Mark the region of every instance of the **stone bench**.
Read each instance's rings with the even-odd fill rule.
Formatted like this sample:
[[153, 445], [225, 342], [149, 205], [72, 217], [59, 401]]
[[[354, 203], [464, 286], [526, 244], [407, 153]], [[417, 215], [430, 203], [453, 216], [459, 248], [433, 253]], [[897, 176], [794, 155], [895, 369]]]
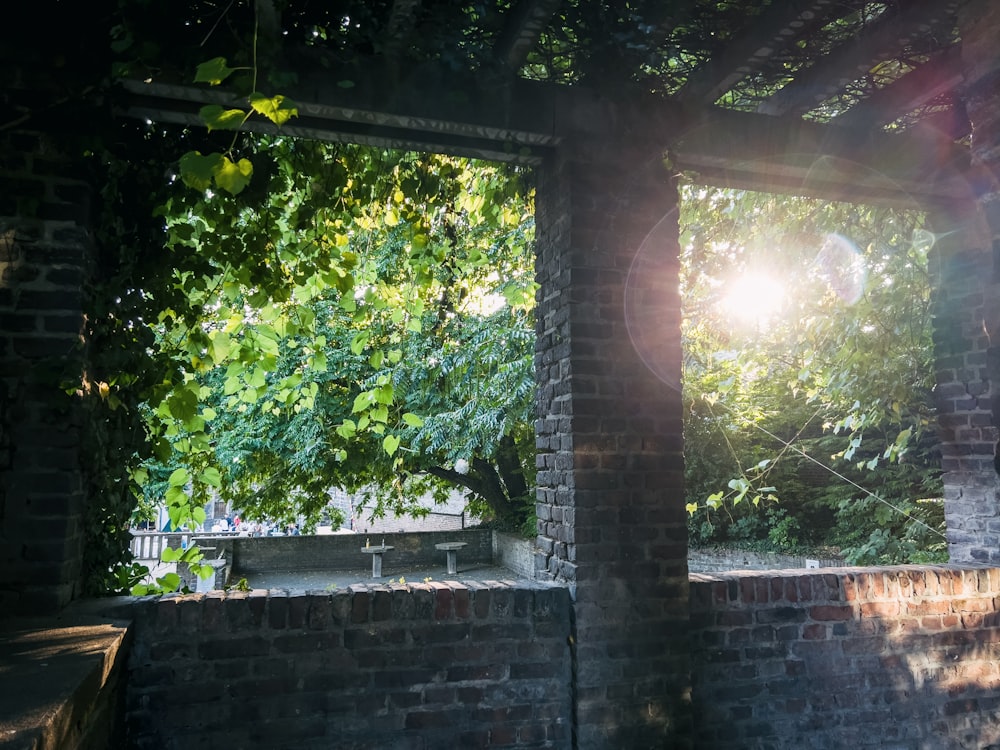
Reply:
[[435, 544], [435, 548], [446, 552], [447, 573], [452, 575], [457, 574], [457, 551], [468, 544], [465, 542], [446, 542]]
[[391, 546], [385, 546], [384, 544], [379, 546], [368, 546], [361, 548], [361, 552], [372, 555], [372, 578], [380, 578], [382, 575], [382, 558], [384, 553], [395, 548]]

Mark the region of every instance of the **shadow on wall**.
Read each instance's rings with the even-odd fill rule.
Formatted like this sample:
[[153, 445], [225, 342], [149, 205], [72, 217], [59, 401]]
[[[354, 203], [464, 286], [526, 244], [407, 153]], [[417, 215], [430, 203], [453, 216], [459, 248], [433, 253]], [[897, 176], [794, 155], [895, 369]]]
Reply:
[[898, 748], [1000, 748], [1000, 614], [997, 610], [1000, 570], [992, 568], [903, 566], [891, 568], [839, 569], [811, 575], [796, 571], [692, 577], [693, 698], [697, 748], [783, 749], [859, 747]]

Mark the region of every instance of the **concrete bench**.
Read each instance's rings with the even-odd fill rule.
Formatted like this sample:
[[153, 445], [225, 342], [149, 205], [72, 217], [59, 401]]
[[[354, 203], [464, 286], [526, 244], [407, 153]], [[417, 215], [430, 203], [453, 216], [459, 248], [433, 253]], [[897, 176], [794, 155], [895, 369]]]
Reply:
[[435, 544], [435, 549], [446, 551], [447, 573], [452, 575], [457, 574], [457, 551], [468, 544], [465, 542], [447, 542]]
[[379, 546], [368, 546], [361, 548], [361, 552], [372, 555], [372, 578], [380, 578], [382, 575], [382, 558], [384, 553], [395, 548], [391, 546], [385, 546], [384, 544]]

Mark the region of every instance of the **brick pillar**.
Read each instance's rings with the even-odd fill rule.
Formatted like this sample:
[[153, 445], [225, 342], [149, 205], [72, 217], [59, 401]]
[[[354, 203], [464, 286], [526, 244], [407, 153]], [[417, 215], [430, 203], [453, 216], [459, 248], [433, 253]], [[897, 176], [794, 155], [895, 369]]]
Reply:
[[578, 748], [683, 747], [688, 728], [687, 592], [686, 525], [683, 497], [682, 423], [679, 378], [681, 357], [677, 205], [677, 192], [661, 163], [648, 164], [620, 149], [603, 161], [576, 159], [557, 153], [540, 171], [537, 198], [539, 304], [536, 361], [538, 380], [538, 576], [569, 583], [573, 595], [575, 624], [575, 733]]
[[988, 299], [995, 294], [993, 259], [988, 240], [983, 236], [981, 217], [968, 206], [939, 207], [929, 216], [937, 239], [929, 261], [934, 279], [934, 336], [937, 384], [935, 391], [941, 449], [947, 533], [950, 559], [954, 562], [1000, 562], [997, 540], [1000, 534], [1000, 478], [995, 467], [996, 426], [993, 387], [996, 376], [996, 347], [992, 347], [986, 327]]
[[931, 261], [935, 277], [935, 349], [937, 361], [937, 402], [941, 434], [946, 521], [951, 561], [1000, 563], [1000, 479], [996, 449], [1000, 416], [1000, 322], [1000, 145], [1000, 56], [996, 43], [1000, 30], [1000, 7], [991, 0], [970, 0], [958, 17], [962, 35], [965, 103], [973, 127], [971, 187], [975, 199], [964, 205], [941, 206], [932, 212], [931, 223], [937, 238]]
[[79, 382], [82, 365], [82, 275], [90, 244], [87, 222], [89, 189], [77, 179], [65, 177], [63, 156], [47, 136], [23, 131], [9, 136], [3, 146], [6, 157], [0, 177], [4, 198], [0, 205], [0, 471], [0, 608], [4, 613], [41, 614], [57, 610], [77, 595], [83, 548], [84, 475], [80, 464], [81, 414], [78, 403], [64, 392], [63, 383]]

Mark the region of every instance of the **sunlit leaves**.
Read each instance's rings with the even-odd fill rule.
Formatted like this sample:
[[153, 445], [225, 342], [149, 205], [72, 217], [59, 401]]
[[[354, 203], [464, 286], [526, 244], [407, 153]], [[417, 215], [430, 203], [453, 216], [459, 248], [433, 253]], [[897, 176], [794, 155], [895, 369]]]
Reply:
[[[913, 498], [941, 493], [931, 432], [933, 376], [927, 253], [920, 217], [869, 207], [798, 200], [692, 187], [685, 205], [682, 286], [686, 309], [684, 319], [687, 487], [692, 496], [686, 504], [695, 533], [711, 540], [729, 532], [752, 539], [773, 532], [776, 539], [789, 539], [784, 531], [802, 520], [796, 535], [864, 551], [865, 556], [890, 546], [902, 555], [893, 535], [875, 534], [889, 526], [913, 540], [934, 535], [913, 518], [939, 519], [934, 508], [914, 506]], [[784, 312], [749, 330], [734, 330], [717, 306], [724, 280], [762, 268], [780, 268], [786, 279]], [[756, 504], [769, 507], [764, 513], [751, 512]], [[767, 502], [780, 495], [779, 507]]]
[[196, 73], [194, 79], [195, 83], [206, 83], [210, 85], [219, 85], [225, 81], [236, 69], [228, 67], [226, 58], [222, 57], [217, 57], [197, 65]]
[[218, 105], [206, 105], [199, 110], [199, 115], [210, 131], [215, 130], [236, 130], [245, 122], [247, 115], [245, 111], [238, 109], [225, 109]]
[[[513, 309], [527, 311], [533, 302], [530, 211], [499, 169], [448, 157], [394, 154], [354, 148], [270, 139], [245, 156], [256, 165], [267, 161], [268, 191], [249, 202], [219, 184], [219, 158], [195, 153], [185, 159], [186, 184], [219, 189], [178, 195], [165, 210], [172, 250], [191, 262], [177, 264], [175, 288], [186, 296], [189, 309], [177, 304], [161, 317], [162, 341], [181, 354], [195, 385], [176, 383], [158, 411], [161, 429], [176, 460], [190, 469], [187, 483], [168, 490], [173, 522], [194, 523], [195, 515], [182, 509], [216, 493], [279, 515], [292, 506], [311, 513], [325, 504], [322, 488], [359, 482], [364, 477], [394, 486], [427, 462], [456, 460], [424, 437], [441, 427], [425, 415], [450, 410], [438, 386], [485, 384], [495, 393], [459, 391], [454, 396], [473, 410], [454, 424], [456, 455], [488, 454], [504, 432], [523, 431], [514, 416], [523, 413], [530, 446], [531, 320], [510, 314]], [[433, 359], [455, 356], [468, 297], [486, 294], [508, 302], [506, 322], [526, 330], [525, 340], [502, 329], [460, 352], [471, 364], [442, 369]], [[290, 102], [259, 98], [254, 116], [288, 111]], [[516, 369], [499, 352], [516, 340]], [[468, 201], [467, 191], [486, 191], [488, 199]]]
[[183, 155], [180, 160], [180, 176], [185, 185], [200, 191], [208, 190], [213, 184], [231, 194], [237, 195], [248, 185], [253, 172], [253, 166], [249, 160], [241, 159], [235, 163], [223, 154], [215, 153], [204, 155], [197, 151], [191, 151]]
[[248, 100], [252, 110], [265, 117], [276, 125], [280, 126], [284, 124], [290, 119], [298, 115], [298, 108], [291, 100], [281, 95], [270, 97], [255, 92], [249, 96]]
[[216, 183], [220, 188], [234, 195], [238, 195], [249, 183], [253, 172], [252, 163], [246, 159], [240, 159], [236, 163], [223, 156], [217, 169], [213, 170], [213, 176]]

